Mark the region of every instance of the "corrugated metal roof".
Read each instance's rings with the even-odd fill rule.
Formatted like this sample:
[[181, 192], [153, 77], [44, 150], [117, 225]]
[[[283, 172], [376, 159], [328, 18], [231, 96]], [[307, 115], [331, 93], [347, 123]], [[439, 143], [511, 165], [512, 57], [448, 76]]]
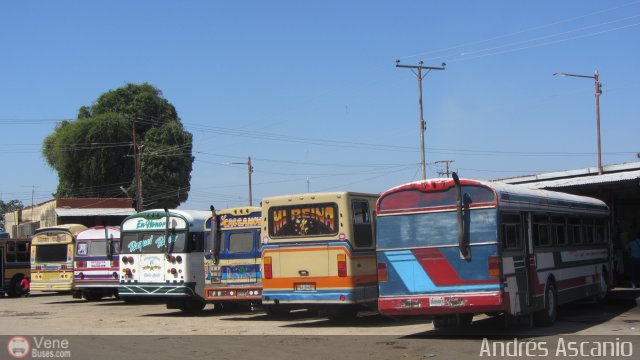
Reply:
[[600, 175], [586, 176], [562, 179], [550, 180], [520, 184], [516, 184], [516, 185], [525, 187], [541, 189], [542, 188], [557, 188], [575, 186], [597, 184], [607, 184], [640, 179], [640, 170], [616, 173]]
[[82, 208], [56, 208], [55, 211], [57, 216], [62, 217], [73, 217], [96, 216], [128, 216], [134, 214], [135, 210], [132, 208]]

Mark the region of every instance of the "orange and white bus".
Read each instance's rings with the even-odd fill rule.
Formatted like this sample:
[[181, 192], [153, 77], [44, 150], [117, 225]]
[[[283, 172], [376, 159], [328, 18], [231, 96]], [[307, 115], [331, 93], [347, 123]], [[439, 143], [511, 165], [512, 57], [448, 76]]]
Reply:
[[32, 291], [70, 291], [74, 289], [74, 267], [75, 239], [77, 234], [88, 227], [78, 224], [67, 224], [50, 227], [41, 228], [37, 229], [32, 237], [31, 250], [31, 273], [32, 277], [30, 286]]
[[330, 192], [268, 197], [262, 200], [263, 227], [262, 232], [263, 293], [262, 302], [270, 313], [283, 313], [292, 309], [301, 308], [327, 312], [329, 316], [355, 316], [360, 309], [375, 306], [377, 298], [377, 283], [375, 249], [375, 205], [378, 195], [350, 192]]

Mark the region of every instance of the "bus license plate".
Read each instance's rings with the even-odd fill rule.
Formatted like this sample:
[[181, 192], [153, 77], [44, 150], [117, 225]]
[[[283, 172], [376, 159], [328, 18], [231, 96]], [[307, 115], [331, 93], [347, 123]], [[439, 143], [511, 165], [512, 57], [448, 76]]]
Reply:
[[295, 284], [295, 291], [314, 291], [316, 290], [316, 286], [315, 283], [297, 283], [299, 284]]
[[432, 307], [438, 307], [443, 306], [445, 305], [445, 301], [444, 297], [430, 297], [429, 300], [429, 306]]

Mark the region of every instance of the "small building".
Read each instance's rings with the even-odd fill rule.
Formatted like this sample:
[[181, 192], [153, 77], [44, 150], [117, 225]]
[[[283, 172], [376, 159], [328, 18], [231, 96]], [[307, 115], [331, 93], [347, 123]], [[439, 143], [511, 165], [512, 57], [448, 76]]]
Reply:
[[34, 206], [29, 206], [19, 210], [5, 214], [5, 230], [14, 238], [26, 238], [32, 235], [37, 228], [74, 223], [81, 224], [88, 227], [104, 225], [111, 226], [119, 226], [124, 218], [135, 213], [132, 204], [132, 200], [127, 198], [68, 198], [64, 199], [53, 199]]
[[[622, 258], [621, 250], [625, 247], [627, 243], [640, 233], [640, 162], [634, 162], [604, 166], [602, 174], [598, 174], [597, 167], [569, 170], [495, 180], [494, 181], [526, 186], [531, 188], [544, 189], [598, 198], [606, 203], [610, 207], [612, 222], [612, 233], [618, 254], [618, 258]], [[623, 273], [622, 265], [617, 272]]]

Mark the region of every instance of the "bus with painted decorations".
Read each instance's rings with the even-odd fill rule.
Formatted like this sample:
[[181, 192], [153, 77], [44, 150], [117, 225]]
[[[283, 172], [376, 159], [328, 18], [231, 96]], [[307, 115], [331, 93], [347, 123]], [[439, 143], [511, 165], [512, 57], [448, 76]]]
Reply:
[[49, 227], [45, 227], [37, 229], [31, 239], [31, 280], [30, 289], [33, 291], [48, 291], [65, 292], [74, 290], [74, 268], [75, 240], [78, 233], [88, 228], [86, 226], [78, 224], [67, 224]]
[[17, 297], [29, 294], [30, 266], [30, 239], [10, 239], [7, 233], [0, 233], [0, 290], [0, 297], [5, 293], [10, 297]]
[[262, 220], [260, 207], [237, 207], [216, 212], [212, 207], [213, 215], [207, 223], [205, 231], [212, 236], [208, 236], [207, 249], [205, 253], [205, 268], [207, 272], [205, 279], [205, 301], [214, 303], [214, 309], [234, 308], [238, 305], [259, 305], [261, 301], [262, 288], [260, 235]]
[[165, 301], [167, 308], [189, 311], [199, 311], [205, 307], [204, 293], [205, 259], [205, 225], [211, 216], [211, 212], [207, 211], [167, 209], [156, 209], [141, 212], [127, 217], [121, 225], [120, 270], [119, 297], [126, 301], [138, 298], [155, 298]]
[[612, 244], [610, 234], [608, 206], [598, 199], [499, 183], [462, 179], [455, 177], [419, 181], [395, 187], [383, 193], [377, 203], [377, 265], [379, 285], [378, 310], [385, 315], [414, 315], [431, 317], [435, 328], [469, 324], [477, 313], [503, 314], [507, 324], [516, 317], [522, 316], [539, 325], [548, 326], [554, 323], [559, 305], [582, 299], [603, 299], [612, 284]]
[[76, 247], [74, 273], [75, 289], [73, 293], [75, 298], [83, 298], [89, 301], [95, 301], [105, 297], [116, 296], [119, 283], [119, 260], [120, 230], [118, 226], [98, 226], [81, 231], [76, 237]]
[[280, 314], [299, 308], [318, 310], [332, 317], [354, 317], [360, 309], [375, 308], [377, 297], [375, 215], [375, 205], [378, 195], [350, 192], [328, 192], [268, 197], [262, 200], [263, 225], [262, 232], [263, 294], [261, 300], [271, 314]]

